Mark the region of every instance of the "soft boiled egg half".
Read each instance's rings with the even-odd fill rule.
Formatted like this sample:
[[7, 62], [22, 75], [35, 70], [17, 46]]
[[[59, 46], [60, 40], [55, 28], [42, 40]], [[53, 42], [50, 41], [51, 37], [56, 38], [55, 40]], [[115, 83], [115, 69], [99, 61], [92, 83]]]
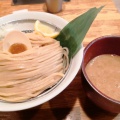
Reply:
[[5, 36], [5, 37], [3, 41], [3, 51], [12, 53], [13, 54], [17, 54], [25, 51], [31, 48], [32, 48], [32, 47], [31, 43], [29, 39], [25, 34], [25, 33], [15, 30], [10, 32]]

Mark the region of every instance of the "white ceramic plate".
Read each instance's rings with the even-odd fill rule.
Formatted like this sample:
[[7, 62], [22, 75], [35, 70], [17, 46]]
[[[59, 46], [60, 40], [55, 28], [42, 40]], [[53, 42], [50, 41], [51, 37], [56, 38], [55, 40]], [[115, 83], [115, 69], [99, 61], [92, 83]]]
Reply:
[[[83, 57], [83, 47], [81, 47], [81, 48], [74, 58], [73, 59], [70, 65], [69, 70], [66, 75], [64, 79], [62, 80], [56, 85], [51, 89], [44, 94], [40, 95], [40, 96], [24, 102], [18, 103], [11, 103], [0, 101], [0, 111], [15, 111], [22, 110], [34, 107], [39, 105], [53, 98], [65, 89], [72, 81], [75, 77], [78, 72], [81, 65], [81, 64]], [[13, 21], [18, 21], [25, 20], [26, 22], [26, 19], [30, 21], [31, 20], [37, 20], [44, 21], [53, 25], [57, 27], [58, 28], [62, 29], [68, 22], [65, 20], [55, 15], [47, 13], [41, 12], [31, 12], [26, 11], [22, 12], [16, 12], [13, 14], [8, 15], [0, 18], [0, 26], [3, 26], [12, 22], [14, 23]], [[15, 26], [17, 26], [16, 30], [17, 29], [22, 30], [29, 29], [33, 29], [33, 23], [30, 22], [26, 23], [24, 21], [24, 25], [23, 26], [19, 25], [19, 21], [18, 23], [15, 22]]]

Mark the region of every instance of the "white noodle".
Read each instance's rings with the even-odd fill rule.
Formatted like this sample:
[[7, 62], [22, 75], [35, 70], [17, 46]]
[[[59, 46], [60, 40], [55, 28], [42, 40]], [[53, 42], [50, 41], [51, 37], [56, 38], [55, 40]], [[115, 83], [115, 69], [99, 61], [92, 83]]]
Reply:
[[3, 100], [10, 102], [21, 102], [29, 99], [35, 97], [43, 92], [47, 89], [55, 85], [64, 75], [69, 65], [68, 52], [69, 52], [67, 48], [63, 48], [61, 47], [59, 42], [54, 39], [38, 35], [33, 32], [26, 35], [29, 37], [32, 45], [32, 48], [21, 53], [17, 54], [12, 54], [8, 52], [3, 52], [2, 49], [2, 41], [0, 41], [0, 99]]

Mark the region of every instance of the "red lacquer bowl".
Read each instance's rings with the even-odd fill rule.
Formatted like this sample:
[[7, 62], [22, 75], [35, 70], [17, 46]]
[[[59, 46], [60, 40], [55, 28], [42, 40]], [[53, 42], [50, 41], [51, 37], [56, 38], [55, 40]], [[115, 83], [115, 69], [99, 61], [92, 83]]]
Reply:
[[[84, 51], [84, 55], [82, 63], [82, 74], [83, 86], [85, 89], [87, 95], [95, 104], [103, 109], [108, 111], [111, 112], [116, 113], [120, 113], [120, 101], [117, 101], [107, 96], [100, 91], [92, 84], [90, 79], [88, 77], [85, 71], [85, 68], [88, 62], [95, 57], [102, 54], [113, 54], [120, 55], [120, 36], [102, 36], [104, 37], [100, 37], [94, 40], [87, 45]], [[120, 92], [119, 90], [118, 92]]]

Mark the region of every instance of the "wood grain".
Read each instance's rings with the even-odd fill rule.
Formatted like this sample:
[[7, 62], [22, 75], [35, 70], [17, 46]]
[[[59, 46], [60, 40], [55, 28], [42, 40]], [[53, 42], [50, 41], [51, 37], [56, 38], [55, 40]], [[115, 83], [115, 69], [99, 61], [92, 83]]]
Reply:
[[[66, 118], [69, 116], [73, 115], [78, 117], [76, 119], [72, 116], [71, 120], [120, 120], [120, 115], [107, 112], [99, 108], [92, 103], [86, 96], [83, 87], [82, 89], [81, 78], [81, 69], [71, 84], [61, 93], [57, 96], [51, 100], [41, 105], [31, 109], [17, 112], [0, 112], [0, 120], [52, 120], [70, 120], [70, 118]], [[63, 8], [61, 12], [54, 14], [61, 17], [67, 20], [67, 21], [71, 21], [72, 20], [83, 13], [89, 9], [93, 7], [100, 7], [101, 5], [105, 5], [105, 6], [99, 14], [93, 23], [86, 36], [83, 42], [84, 45], [86, 45], [91, 41], [98, 37], [106, 35], [120, 35], [120, 14], [114, 4], [111, 0], [72, 0], [69, 2], [63, 2]], [[40, 3], [27, 4], [21, 5], [23, 4], [16, 5], [12, 5], [12, 1], [8, 0], [0, 0], [0, 17], [10, 14], [14, 11], [23, 9], [27, 9], [30, 11], [34, 11], [47, 12], [46, 6], [44, 2]]]

